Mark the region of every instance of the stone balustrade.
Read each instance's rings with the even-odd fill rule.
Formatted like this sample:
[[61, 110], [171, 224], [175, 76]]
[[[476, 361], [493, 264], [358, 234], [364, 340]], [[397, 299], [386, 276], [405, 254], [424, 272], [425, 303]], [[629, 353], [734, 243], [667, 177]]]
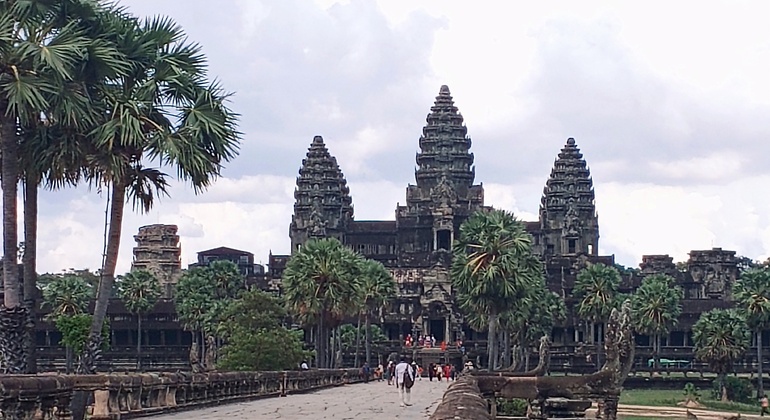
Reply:
[[70, 404], [75, 391], [84, 391], [93, 395], [89, 418], [96, 420], [113, 420], [139, 417], [169, 411], [229, 403], [265, 397], [281, 396], [362, 381], [358, 369], [326, 369], [306, 371], [201, 373], [100, 374], [96, 375], [10, 375], [0, 376], [0, 418], [7, 420], [24, 419], [71, 419]]
[[476, 379], [469, 375], [462, 375], [456, 381], [449, 385], [443, 397], [441, 402], [437, 407], [430, 420], [490, 420], [494, 418], [490, 413], [487, 401], [482, 395], [479, 389]]

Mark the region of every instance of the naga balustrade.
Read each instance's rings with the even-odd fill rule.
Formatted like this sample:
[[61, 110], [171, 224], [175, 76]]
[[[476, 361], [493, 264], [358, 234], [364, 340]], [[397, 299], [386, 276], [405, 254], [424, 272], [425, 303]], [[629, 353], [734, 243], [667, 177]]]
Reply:
[[67, 420], [72, 418], [70, 406], [75, 391], [84, 391], [92, 395], [89, 418], [95, 420], [114, 420], [131, 418], [177, 410], [189, 409], [268, 397], [282, 396], [363, 381], [357, 369], [324, 369], [305, 371], [250, 372], [234, 372], [130, 374], [64, 375], [10, 375], [0, 376], [0, 419], [8, 420], [25, 419], [48, 419]]

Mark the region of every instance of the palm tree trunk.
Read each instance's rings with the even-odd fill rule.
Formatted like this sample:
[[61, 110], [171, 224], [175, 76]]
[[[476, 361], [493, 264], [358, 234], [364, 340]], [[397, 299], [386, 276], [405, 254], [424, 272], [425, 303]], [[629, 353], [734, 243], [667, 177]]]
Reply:
[[79, 368], [79, 373], [96, 373], [96, 364], [101, 352], [102, 330], [105, 319], [114, 282], [114, 275], [118, 257], [125, 201], [125, 184], [121, 181], [114, 181], [110, 203], [110, 219], [104, 266], [102, 267], [92, 323], [88, 342], [84, 349], [84, 353]]
[[660, 334], [654, 334], [653, 339], [654, 339], [653, 344], [653, 352], [654, 368], [654, 372], [656, 372], [660, 370], [660, 357], [659, 353], [660, 349]]
[[491, 311], [489, 315], [488, 336], [488, 370], [493, 371], [496, 360], [495, 359], [496, 337], [497, 315], [495, 311]]
[[202, 328], [199, 332], [199, 334], [201, 342], [201, 348], [200, 359], [202, 362], [203, 371], [204, 371], [208, 370], [206, 354], [207, 344], [205, 334]]
[[67, 374], [71, 374], [73, 370], [73, 350], [71, 347], [67, 346], [65, 348], [65, 371]]
[[137, 319], [138, 317], [137, 324], [137, 371], [140, 372], [142, 371], [141, 342], [142, 340], [142, 318], [140, 313], [137, 313]]
[[[25, 325], [28, 320], [27, 311], [25, 307], [21, 305], [21, 286], [19, 281], [18, 262], [17, 196], [18, 192], [18, 146], [16, 132], [16, 119], [3, 113], [0, 117], [0, 147], [2, 147], [0, 186], [2, 190], [3, 204], [3, 271], [4, 293], [3, 305], [0, 305], [0, 354], [4, 359], [2, 364], [4, 373], [20, 374], [26, 372], [25, 337]], [[7, 102], [0, 103], [0, 109], [7, 109]]]
[[26, 327], [27, 336], [25, 340], [27, 373], [33, 374], [37, 372], [36, 346], [35, 327], [36, 323], [35, 314], [37, 302], [36, 250], [38, 207], [38, 190], [39, 178], [28, 173], [25, 180], [24, 209], [24, 251], [22, 259], [23, 267], [23, 287], [24, 303], [28, 313], [28, 319]]
[[318, 333], [316, 339], [316, 363], [319, 368], [326, 368], [326, 356], [324, 344], [324, 341], [326, 337], [325, 330], [324, 319], [324, 315], [323, 310], [319, 316], [318, 327]]
[[354, 367], [358, 367], [359, 365], [359, 357], [360, 343], [361, 319], [361, 315], [359, 312], [358, 316], [356, 332], [355, 354], [354, 363]]
[[366, 354], [365, 356], [367, 364], [368, 362], [371, 367], [371, 349], [372, 345], [371, 320], [370, 314], [367, 310], [365, 317], [365, 349]]
[[717, 379], [719, 386], [721, 397], [721, 401], [724, 402], [728, 402], [729, 400], [728, 401], [727, 391], [725, 385], [725, 375], [727, 375], [723, 372], [719, 372], [718, 375]]
[[597, 332], [597, 369], [601, 369], [602, 365], [603, 343], [604, 328], [602, 323], [596, 324]]
[[757, 351], [758, 369], [757, 367], [758, 375], [758, 396], [760, 399], [764, 395], [763, 376], [763, 369], [762, 346], [762, 336], [763, 336], [761, 328], [756, 332], [757, 340]]
[[337, 366], [334, 366], [335, 359], [334, 355], [338, 354], [337, 353], [336, 345], [337, 343], [337, 330], [336, 328], [332, 328], [331, 333], [331, 342], [332, 342], [331, 346], [331, 350], [329, 353], [329, 367], [334, 368]]

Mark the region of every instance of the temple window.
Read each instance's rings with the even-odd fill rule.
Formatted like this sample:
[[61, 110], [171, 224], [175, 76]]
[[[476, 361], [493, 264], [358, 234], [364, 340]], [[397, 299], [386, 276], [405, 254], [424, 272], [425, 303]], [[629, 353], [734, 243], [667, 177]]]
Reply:
[[436, 232], [436, 250], [451, 250], [451, 231], [447, 230], [440, 230]]
[[569, 239], [568, 242], [568, 253], [572, 254], [576, 253], [576, 245], [577, 241], [574, 239]]

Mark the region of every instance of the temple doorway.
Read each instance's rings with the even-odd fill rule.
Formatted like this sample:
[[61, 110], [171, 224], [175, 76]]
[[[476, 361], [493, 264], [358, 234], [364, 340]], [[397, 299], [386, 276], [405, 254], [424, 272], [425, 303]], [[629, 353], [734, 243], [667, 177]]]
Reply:
[[435, 339], [437, 344], [446, 339], [445, 334], [445, 319], [441, 318], [442, 319], [431, 319], [429, 323], [429, 335], [432, 335]]

